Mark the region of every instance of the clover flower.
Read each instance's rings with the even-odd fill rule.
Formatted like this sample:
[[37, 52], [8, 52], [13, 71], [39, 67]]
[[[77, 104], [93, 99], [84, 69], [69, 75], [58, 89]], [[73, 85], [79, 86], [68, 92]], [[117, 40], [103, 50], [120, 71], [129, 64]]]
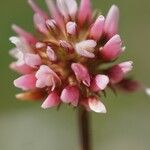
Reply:
[[91, 110], [100, 113], [106, 113], [106, 109], [102, 101], [102, 96], [106, 91], [106, 87], [116, 91], [119, 88], [128, 91], [136, 91], [139, 87], [138, 82], [131, 79], [126, 78], [126, 74], [133, 69], [133, 61], [127, 61], [113, 64], [125, 50], [122, 39], [118, 34], [119, 10], [117, 6], [113, 5], [108, 12], [107, 16], [105, 17], [97, 13], [93, 13], [90, 0], [82, 0], [78, 9], [76, 0], [58, 0], [54, 2], [51, 0], [46, 0], [47, 5], [50, 12], [50, 16], [44, 11], [32, 0], [28, 0], [29, 5], [31, 6], [34, 12], [33, 21], [38, 34], [36, 35], [29, 33], [16, 25], [12, 25], [12, 29], [19, 35], [11, 37], [10, 41], [17, 47], [10, 51], [10, 53], [17, 61], [13, 62], [9, 67], [23, 75], [14, 81], [15, 86], [22, 89], [24, 92], [15, 96], [19, 99], [34, 100], [42, 100], [42, 108], [46, 109], [51, 107], [58, 106], [64, 103], [71, 105], [74, 107], [82, 106], [89, 110]]

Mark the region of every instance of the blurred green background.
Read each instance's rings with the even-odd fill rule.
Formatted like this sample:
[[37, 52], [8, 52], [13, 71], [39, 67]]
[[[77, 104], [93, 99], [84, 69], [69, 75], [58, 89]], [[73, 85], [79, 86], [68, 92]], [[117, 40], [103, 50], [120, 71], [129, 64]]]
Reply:
[[[32, 11], [28, 6], [26, 0], [0, 0], [0, 66], [1, 70], [0, 77], [0, 150], [75, 150], [79, 150], [78, 137], [78, 131], [76, 119], [76, 111], [64, 105], [58, 112], [56, 109], [42, 110], [40, 107], [40, 103], [26, 102], [20, 102], [14, 98], [15, 93], [19, 92], [12, 84], [13, 81], [18, 75], [8, 69], [8, 65], [12, 60], [8, 55], [8, 50], [13, 47], [7, 39], [14, 34], [11, 30], [11, 24], [14, 23], [20, 25], [30, 31], [33, 31], [32, 18]], [[106, 115], [91, 113], [91, 123], [92, 129], [91, 134], [93, 138], [93, 150], [150, 150], [150, 98], [143, 92], [133, 94], [121, 93], [116, 97], [110, 92], [104, 102], [106, 104], [108, 112]], [[117, 4], [121, 10], [120, 31], [121, 35], [124, 40], [127, 49], [121, 59], [124, 60], [127, 58], [134, 61], [134, 65], [133, 76], [138, 79], [147, 86], [150, 85], [150, 16], [150, 0], [92, 0], [93, 7], [102, 10], [104, 15], [112, 4]], [[36, 0], [43, 8], [46, 8], [44, 0]]]

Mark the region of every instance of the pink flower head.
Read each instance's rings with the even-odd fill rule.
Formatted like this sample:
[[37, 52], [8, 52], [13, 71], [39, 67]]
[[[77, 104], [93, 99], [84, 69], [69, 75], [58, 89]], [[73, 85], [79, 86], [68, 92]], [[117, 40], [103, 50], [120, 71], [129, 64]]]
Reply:
[[[39, 100], [44, 101], [41, 107], [44, 109], [57, 106], [63, 103], [70, 105], [74, 107], [83, 106], [88, 110], [100, 113], [105, 113], [106, 109], [104, 105], [100, 100], [103, 93], [106, 93], [106, 89], [119, 88], [126, 89], [129, 91], [133, 91], [137, 89], [136, 83], [125, 80], [126, 75], [132, 68], [132, 62], [130, 61], [121, 63], [114, 66], [110, 64], [118, 58], [124, 49], [122, 46], [122, 41], [118, 33], [119, 11], [117, 6], [113, 5], [106, 16], [101, 15], [95, 19], [90, 0], [81, 0], [79, 8], [76, 0], [58, 0], [54, 1], [50, 0], [45, 0], [51, 15], [42, 10], [33, 0], [27, 0], [34, 13], [33, 17], [34, 25], [38, 34], [34, 35], [15, 25], [11, 26], [18, 36], [11, 37], [10, 40], [15, 46], [10, 52], [11, 56], [15, 58], [15, 62], [11, 63], [10, 67], [19, 73], [24, 74], [13, 82], [15, 86], [25, 91], [24, 93], [18, 94], [16, 97], [22, 100], [25, 99], [30, 100]], [[109, 62], [109, 67], [106, 66]]]

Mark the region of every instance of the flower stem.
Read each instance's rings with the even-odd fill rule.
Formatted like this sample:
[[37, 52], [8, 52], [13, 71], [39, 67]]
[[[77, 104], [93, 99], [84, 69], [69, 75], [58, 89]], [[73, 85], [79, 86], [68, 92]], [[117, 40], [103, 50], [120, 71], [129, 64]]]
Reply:
[[81, 150], [91, 150], [90, 139], [89, 128], [90, 130], [89, 119], [89, 115], [87, 111], [83, 108], [80, 107], [79, 110], [78, 114], [79, 124], [79, 132], [80, 138]]

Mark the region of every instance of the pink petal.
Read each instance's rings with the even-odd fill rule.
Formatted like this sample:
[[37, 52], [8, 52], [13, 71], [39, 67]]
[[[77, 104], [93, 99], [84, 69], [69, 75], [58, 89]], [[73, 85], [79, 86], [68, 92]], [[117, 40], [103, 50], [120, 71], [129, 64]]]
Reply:
[[81, 64], [77, 63], [73, 63], [71, 66], [71, 67], [75, 74], [77, 79], [80, 81], [82, 81], [86, 86], [90, 86], [90, 76], [88, 71], [86, 67]]
[[107, 86], [109, 82], [109, 80], [108, 76], [99, 74], [100, 75], [96, 75], [96, 76], [91, 84], [91, 89], [96, 92], [102, 90], [104, 90]]
[[101, 17], [100, 15], [92, 26], [90, 30], [90, 37], [97, 41], [100, 39], [103, 33], [104, 22], [105, 20], [104, 16], [101, 15]]
[[128, 72], [132, 70], [133, 66], [132, 64], [134, 63], [131, 61], [126, 61], [128, 62], [124, 62], [114, 66], [110, 69], [108, 71], [108, 75], [111, 83], [114, 84], [115, 84], [121, 81]]
[[140, 88], [141, 90], [141, 86], [142, 87], [138, 81], [130, 79], [123, 79], [122, 81], [118, 83], [120, 89], [124, 91], [130, 92], [134, 92], [139, 90]]
[[70, 53], [74, 52], [73, 46], [68, 42], [64, 40], [60, 40], [59, 42], [61, 47], [65, 49], [66, 51]]
[[33, 68], [32, 68], [29, 66], [25, 64], [21, 65], [18, 65], [14, 62], [10, 64], [10, 68], [15, 71], [21, 74], [29, 74], [33, 72]]
[[93, 54], [93, 53], [86, 50], [84, 50], [76, 48], [76, 51], [78, 54], [87, 58], [95, 58], [95, 54]]
[[34, 19], [33, 17], [35, 27], [36, 27], [38, 31], [44, 34], [48, 34], [49, 33], [47, 28], [46, 25], [46, 21], [45, 20], [40, 14], [36, 13], [35, 15], [34, 13]]
[[15, 58], [18, 59], [22, 59], [19, 57], [23, 57], [24, 53], [31, 52], [32, 52], [32, 50], [30, 46], [25, 40], [26, 39], [19, 37], [13, 36], [8, 39], [11, 41], [12, 45], [13, 44], [17, 47], [15, 48], [10, 51], [10, 55]]
[[54, 90], [56, 87], [56, 82], [57, 82], [52, 75], [43, 75], [43, 77], [42, 77], [38, 79], [37, 78], [36, 87], [38, 88], [51, 87], [51, 91], [55, 91]]
[[126, 62], [120, 63], [119, 66], [124, 74], [125, 74], [132, 70], [133, 66], [133, 62], [132, 61], [128, 61]]
[[106, 18], [105, 22], [104, 31], [106, 35], [110, 38], [114, 35], [117, 34], [118, 30], [119, 15], [119, 10], [117, 6], [113, 5], [112, 6], [109, 11]]
[[86, 21], [91, 22], [92, 18], [92, 10], [90, 0], [81, 0], [80, 6], [78, 14], [78, 20], [80, 25], [82, 26]]
[[70, 103], [74, 106], [77, 106], [78, 105], [79, 97], [79, 91], [77, 87], [75, 86], [68, 86], [62, 91], [61, 96], [61, 100], [65, 103]]
[[97, 44], [96, 41], [92, 40], [85, 40], [83, 41], [82, 41], [76, 44], [76, 46], [82, 49], [85, 49], [89, 51], [93, 52], [95, 47], [96, 47]]
[[47, 98], [43, 103], [41, 107], [44, 109], [45, 109], [57, 106], [60, 104], [60, 99], [57, 93], [54, 91], [55, 92], [51, 92]]
[[57, 26], [56, 25], [56, 21], [53, 19], [49, 19], [45, 21], [47, 22], [46, 23], [47, 27], [51, 29], [52, 30], [56, 30]]
[[86, 41], [82, 41], [76, 44], [75, 47], [76, 52], [80, 55], [88, 58], [93, 58], [96, 56], [92, 53], [96, 50], [94, 48], [96, 47], [97, 43], [93, 40], [84, 40]]
[[73, 20], [75, 18], [77, 10], [77, 4], [76, 0], [57, 0], [57, 5], [59, 9], [59, 10], [63, 16], [64, 16], [67, 20], [69, 15]]
[[41, 42], [37, 42], [35, 46], [38, 50], [39, 49], [46, 47], [46, 44]]
[[45, 78], [43, 77], [44, 78], [37, 79], [36, 84], [37, 89], [38, 88], [42, 88], [46, 87]]
[[64, 16], [67, 20], [69, 16], [69, 13], [67, 9], [69, 8], [66, 6], [65, 0], [57, 0], [57, 6], [59, 10], [63, 17]]
[[[15, 63], [16, 63], [16, 65], [21, 66], [24, 65], [26, 63], [24, 62], [24, 52], [22, 52], [22, 48], [20, 48], [20, 45], [21, 43], [19, 43], [19, 40], [17, 44], [17, 41], [16, 41], [16, 48], [10, 50], [9, 53], [13, 58], [15, 58], [17, 61]], [[11, 39], [11, 40], [17, 40], [17, 39]], [[19, 49], [20, 48], [20, 49]]]
[[53, 91], [57, 83], [60, 84], [61, 82], [61, 81], [57, 74], [51, 69], [47, 66], [45, 65], [41, 65], [39, 69], [36, 73], [37, 82], [36, 83], [36, 87], [41, 88], [43, 88], [47, 86], [49, 87], [53, 87], [52, 88], [51, 90]]
[[27, 32], [20, 27], [14, 24], [13, 23], [12, 28], [17, 34], [25, 39], [27, 43], [32, 44], [30, 45], [34, 45], [37, 41], [35, 37], [30, 33]]
[[15, 80], [14, 83], [15, 86], [24, 90], [36, 89], [35, 88], [37, 78], [36, 80], [35, 75], [36, 74], [26, 74], [28, 75], [24, 75]]
[[66, 29], [68, 34], [73, 35], [75, 35], [77, 31], [77, 24], [74, 22], [68, 22], [66, 25]]
[[103, 103], [95, 97], [92, 97], [88, 98], [88, 100], [89, 106], [91, 110], [97, 113], [106, 113], [107, 112], [105, 107]]
[[57, 57], [55, 53], [51, 47], [49, 45], [47, 48], [47, 54], [51, 62], [52, 61], [56, 61], [57, 59]]
[[66, 2], [69, 14], [70, 15], [72, 19], [76, 19], [75, 18], [78, 8], [76, 0], [62, 0]]
[[51, 69], [47, 66], [45, 65], [41, 65], [39, 69], [36, 74], [36, 78], [40, 78], [43, 77], [43, 74], [47, 74], [51, 73]]
[[40, 56], [37, 54], [32, 54], [29, 53], [25, 54], [25, 63], [29, 66], [35, 68], [41, 64], [42, 62]]
[[60, 14], [53, 1], [54, 0], [46, 0], [47, 5], [50, 12], [52, 16], [52, 17], [56, 22], [59, 26], [59, 27], [64, 28], [64, 22], [63, 18]]
[[122, 42], [120, 36], [118, 35], [116, 35], [112, 37], [104, 46], [105, 47], [100, 48], [100, 56], [104, 59], [102, 60], [109, 61], [116, 59], [124, 50], [121, 46], [122, 46]]
[[39, 14], [40, 15], [44, 18], [47, 19], [48, 17], [48, 16], [36, 3], [32, 0], [28, 0], [28, 4], [30, 5], [34, 12]]

